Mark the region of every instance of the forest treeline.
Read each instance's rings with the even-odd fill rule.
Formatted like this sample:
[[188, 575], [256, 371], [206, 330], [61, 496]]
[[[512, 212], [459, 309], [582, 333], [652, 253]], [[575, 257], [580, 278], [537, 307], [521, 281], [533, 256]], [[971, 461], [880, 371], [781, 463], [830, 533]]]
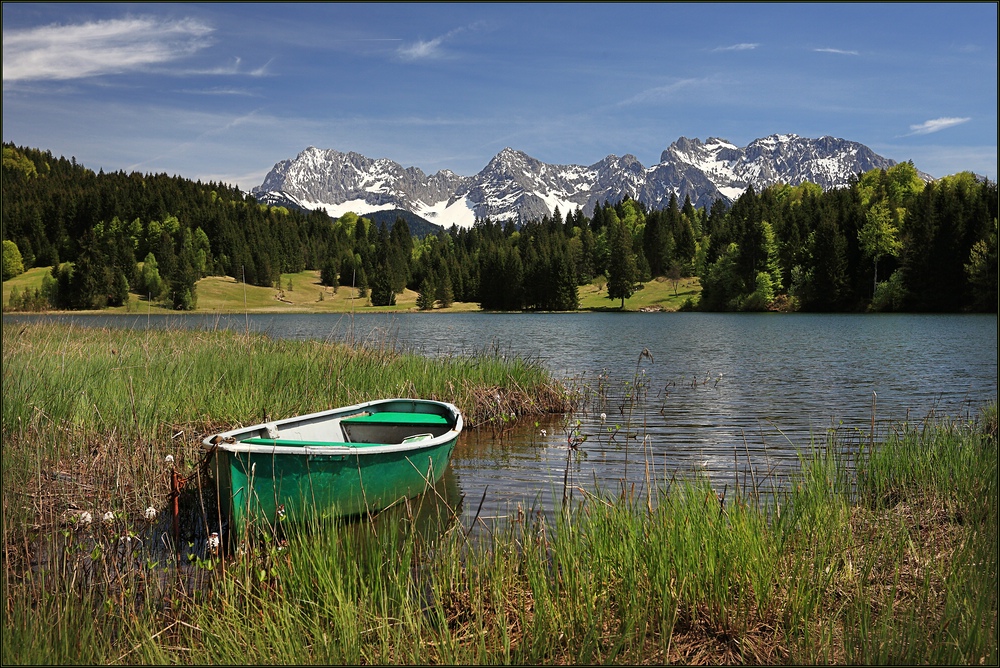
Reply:
[[350, 213], [334, 220], [321, 211], [305, 212], [261, 205], [235, 187], [162, 174], [100, 173], [46, 151], [4, 144], [2, 170], [3, 280], [32, 267], [53, 267], [40, 290], [11, 297], [11, 309], [97, 309], [126, 302], [133, 293], [184, 310], [197, 306], [197, 280], [208, 275], [226, 275], [256, 286], [280, 286], [281, 275], [317, 269], [325, 286], [356, 286], [376, 305], [391, 305], [405, 287], [418, 292], [418, 308], [429, 309], [459, 301], [477, 303], [486, 310], [576, 310], [579, 286], [599, 280], [613, 304], [620, 305], [651, 278], [699, 276], [703, 289], [700, 300], [685, 307], [706, 310], [905, 311], [942, 312], [997, 312], [997, 184], [966, 172], [925, 183], [910, 162], [857, 175], [848, 187], [826, 191], [813, 184], [771, 186], [757, 193], [751, 187], [731, 205], [721, 200], [701, 209], [673, 198], [664, 209], [650, 209], [631, 199], [600, 204], [589, 218], [579, 209], [520, 224], [480, 220], [474, 225], [416, 239], [402, 218], [387, 227]]

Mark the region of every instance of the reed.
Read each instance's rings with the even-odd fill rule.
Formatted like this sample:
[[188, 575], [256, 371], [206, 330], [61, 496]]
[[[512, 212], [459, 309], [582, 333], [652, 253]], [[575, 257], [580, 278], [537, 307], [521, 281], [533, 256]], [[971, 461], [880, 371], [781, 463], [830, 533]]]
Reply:
[[[183, 346], [177, 333], [163, 333], [142, 347], [143, 335], [44, 328], [4, 335], [4, 498], [3, 663], [453, 663], [997, 663], [997, 474], [995, 405], [978, 421], [936, 420], [895, 426], [873, 443], [842, 442], [837, 432], [808, 452], [791, 484], [718, 494], [705, 477], [648, 479], [649, 491], [579, 489], [554, 516], [521, 506], [483, 532], [471, 533], [431, 494], [396, 507], [370, 522], [303, 522], [219, 558], [196, 536], [184, 536], [186, 558], [179, 567], [160, 538], [169, 532], [164, 515], [145, 518], [146, 494], [162, 494], [166, 480], [165, 453], [181, 454], [191, 432], [215, 420], [257, 420], [262, 406], [297, 412], [322, 402], [351, 400], [305, 377], [293, 388], [272, 387], [271, 379], [321, 369], [332, 355], [373, 367], [369, 389], [342, 386], [360, 402], [392, 378], [399, 355], [310, 344], [287, 346], [266, 339], [208, 333], [186, 334], [199, 344]], [[465, 373], [411, 381], [415, 390], [454, 400], [463, 377], [474, 379], [469, 401], [495, 387], [504, 387], [497, 415], [507, 410], [503, 399], [533, 386], [493, 359], [437, 361]], [[152, 381], [170, 393], [160, 407], [128, 392], [128, 366], [144, 359]], [[239, 410], [212, 396], [209, 378], [251, 397]], [[205, 345], [227, 361], [204, 373], [197, 347]], [[39, 391], [28, 382], [33, 362], [39, 361]], [[172, 385], [162, 377], [185, 371]], [[635, 449], [635, 466], [648, 455]]]
[[[3, 402], [4, 474], [22, 493], [31, 489], [36, 507], [43, 498], [90, 490], [99, 511], [141, 512], [164, 495], [167, 471], [163, 462], [169, 454], [181, 469], [197, 459], [199, 438], [222, 427], [258, 422], [269, 416], [293, 415], [390, 396], [412, 396], [456, 402], [471, 425], [566, 409], [571, 398], [539, 365], [525, 360], [484, 354], [433, 360], [416, 355], [399, 353], [383, 341], [359, 346], [283, 340], [217, 331], [87, 329], [55, 324], [3, 328]], [[126, 491], [114, 499], [102, 498], [107, 490]]]
[[[193, 474], [201, 438], [223, 426], [256, 422], [265, 416], [299, 414], [391, 395], [441, 398], [458, 404], [472, 425], [497, 420], [494, 397], [500, 398], [504, 417], [563, 410], [571, 399], [536, 363], [483, 352], [467, 358], [429, 359], [399, 352], [385, 339], [350, 345], [287, 341], [216, 331], [94, 329], [41, 324], [3, 328], [3, 478], [4, 596], [26, 655], [44, 659], [53, 651], [72, 658], [69, 642], [76, 642], [73, 624], [53, 626], [67, 642], [37, 643], [35, 639], [48, 637], [48, 620], [21, 613], [48, 605], [89, 620], [94, 603], [120, 603], [123, 591], [137, 601], [160, 600], [165, 567], [173, 566], [176, 547], [183, 553], [186, 587], [198, 588], [199, 577], [216, 567], [206, 550], [208, 514], [190, 486], [186, 491], [180, 545], [175, 545], [165, 506], [172, 470]], [[115, 623], [113, 648], [127, 645], [129, 624]], [[129, 544], [130, 559], [111, 558]], [[45, 577], [31, 577], [43, 562]], [[163, 629], [141, 629], [153, 635]], [[177, 636], [175, 628], [162, 637]], [[13, 652], [19, 644], [4, 644]]]
[[[654, 508], [620, 493], [584, 492], [573, 508], [549, 521], [534, 509], [518, 508], [511, 520], [470, 541], [458, 525], [446, 525], [432, 541], [419, 537], [405, 519], [392, 531], [384, 525], [326, 525], [295, 536], [278, 560], [235, 562], [214, 590], [216, 605], [194, 607], [185, 645], [198, 648], [193, 660], [208, 662], [230, 661], [235, 653], [248, 662], [429, 663], [763, 663], [988, 662], [996, 660], [995, 482], [995, 460], [966, 456], [967, 449], [989, 455], [990, 444], [977, 429], [959, 430], [943, 425], [890, 436], [880, 448], [864, 455], [856, 489], [841, 456], [828, 446], [805, 456], [801, 476], [780, 500], [742, 498], [723, 505], [705, 479], [675, 480], [669, 489], [659, 486]], [[912, 446], [937, 442], [937, 456], [969, 467], [954, 471], [979, 481], [963, 488], [987, 495], [971, 500], [961, 488], [948, 488], [949, 507], [931, 477], [913, 479], [899, 487], [900, 496], [931, 504], [918, 517], [907, 502], [885, 505], [883, 476], [902, 480]], [[971, 506], [992, 506], [974, 518], [940, 513], [943, 508]], [[879, 485], [871, 485], [874, 466], [879, 470]]]
[[480, 394], [492, 390], [516, 413], [565, 409], [565, 399], [540, 365], [522, 359], [495, 356], [486, 351], [475, 356], [434, 359], [396, 352], [388, 342], [351, 346], [311, 341], [293, 341], [218, 331], [91, 329], [57, 325], [32, 325], [19, 328], [4, 326], [4, 378], [5, 386], [4, 425], [27, 424], [42, 418], [69, 426], [159, 437], [162, 431], [178, 424], [229, 422], [259, 418], [264, 413], [279, 415], [359, 402], [391, 393], [399, 396], [452, 397], [474, 422], [491, 417], [492, 409], [478, 405]]
[[[98, 571], [101, 588], [83, 587], [65, 567], [43, 586], [14, 582], [8, 566], [5, 660], [243, 663], [814, 663], [989, 663], [996, 660], [996, 457], [967, 457], [967, 450], [988, 456], [994, 446], [977, 430], [942, 425], [892, 436], [862, 459], [855, 488], [840, 456], [820, 447], [804, 459], [802, 473], [779, 500], [739, 497], [723, 505], [706, 479], [677, 480], [658, 487], [653, 508], [622, 493], [581, 492], [574, 507], [550, 520], [534, 509], [520, 508], [490, 532], [471, 537], [453, 520], [421, 534], [412, 508], [371, 522], [309, 524], [290, 528], [285, 543], [264, 541], [257, 549], [200, 565], [210, 575], [196, 588], [160, 583], [149, 568], [113, 587], [115, 568]], [[918, 445], [939, 450], [934, 456], [968, 467], [953, 471], [975, 479], [966, 486], [937, 487], [933, 476], [905, 478], [907, 459]], [[76, 640], [78, 629], [100, 640], [85, 647]], [[887, 503], [885, 477], [901, 481]]]

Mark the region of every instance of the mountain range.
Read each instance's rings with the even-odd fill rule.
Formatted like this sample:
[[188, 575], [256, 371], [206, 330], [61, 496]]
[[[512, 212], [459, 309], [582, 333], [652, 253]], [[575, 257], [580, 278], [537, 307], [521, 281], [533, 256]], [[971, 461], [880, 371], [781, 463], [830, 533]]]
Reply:
[[662, 152], [659, 163], [645, 168], [634, 155], [610, 155], [591, 166], [546, 164], [516, 149], [504, 148], [475, 176], [461, 176], [447, 169], [428, 175], [417, 167], [404, 167], [388, 159], [373, 159], [357, 153], [309, 147], [294, 158], [278, 162], [252, 194], [261, 202], [311, 209], [323, 208], [334, 217], [349, 211], [362, 215], [385, 210], [405, 210], [441, 227], [470, 226], [479, 218], [520, 222], [552, 214], [557, 206], [563, 214], [579, 207], [590, 216], [595, 206], [604, 201], [615, 203], [627, 196], [652, 208], [664, 208], [674, 194], [681, 204], [687, 196], [696, 207], [708, 206], [720, 199], [733, 202], [751, 185], [757, 191], [777, 183], [798, 184], [811, 181], [825, 189], [847, 186], [852, 175], [875, 169], [885, 169], [897, 164], [859, 143], [827, 136], [812, 139], [790, 134], [775, 134], [739, 147], [723, 139], [711, 137], [706, 141], [681, 137]]

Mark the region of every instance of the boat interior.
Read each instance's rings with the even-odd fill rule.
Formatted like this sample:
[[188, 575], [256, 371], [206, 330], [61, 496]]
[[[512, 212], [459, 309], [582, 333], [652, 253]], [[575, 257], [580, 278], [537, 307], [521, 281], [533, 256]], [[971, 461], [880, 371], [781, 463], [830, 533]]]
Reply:
[[428, 413], [411, 413], [378, 412], [358, 414], [336, 418], [325, 417], [308, 421], [281, 423], [267, 423], [251, 435], [257, 438], [241, 439], [245, 442], [276, 445], [355, 444], [395, 444], [408, 443], [431, 439], [445, 434], [453, 427], [444, 416]]

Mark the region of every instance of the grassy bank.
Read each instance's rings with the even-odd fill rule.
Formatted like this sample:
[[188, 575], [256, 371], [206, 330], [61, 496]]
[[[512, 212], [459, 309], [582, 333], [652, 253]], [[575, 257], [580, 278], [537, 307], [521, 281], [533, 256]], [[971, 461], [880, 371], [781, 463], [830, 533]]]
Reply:
[[421, 509], [407, 505], [389, 522], [289, 527], [285, 542], [268, 541], [224, 557], [198, 551], [179, 569], [162, 547], [167, 453], [189, 468], [198, 436], [209, 428], [338, 405], [398, 392], [449, 399], [486, 424], [508, 411], [544, 410], [523, 400], [546, 395], [546, 379], [534, 366], [490, 357], [430, 362], [376, 348], [356, 349], [213, 332], [132, 332], [35, 326], [3, 330], [3, 663], [666, 663], [997, 663], [997, 469], [995, 405], [976, 423], [943, 421], [895, 426], [876, 447], [843, 459], [835, 453], [860, 444], [830, 442], [805, 455], [799, 480], [774, 498], [718, 498], [704, 479], [659, 481], [654, 496], [578, 491], [578, 503], [551, 522], [531, 507], [472, 536], [447, 513], [433, 532], [417, 526]]
[[[641, 284], [642, 288], [625, 301], [625, 311], [649, 310], [658, 311], [678, 311], [688, 302], [696, 305], [699, 301], [701, 290], [700, 280], [696, 277], [689, 277], [678, 280], [676, 284], [668, 279], [660, 277]], [[608, 300], [607, 289], [602, 280], [579, 287], [578, 291], [580, 302], [579, 310], [606, 311], [618, 311], [621, 304], [620, 300]]]
[[[99, 508], [138, 515], [164, 495], [163, 462], [168, 454], [179, 464], [191, 463], [199, 457], [198, 444], [206, 434], [265, 419], [296, 415], [393, 396], [439, 399], [455, 402], [471, 425], [503, 428], [513, 417], [565, 410], [569, 402], [564, 390], [537, 364], [484, 351], [479, 355], [432, 360], [418, 355], [396, 353], [388, 340], [353, 346], [312, 341], [292, 341], [221, 331], [95, 329], [42, 324], [3, 327], [3, 461], [5, 514], [25, 511], [26, 504], [17, 496], [30, 486], [36, 513], [43, 507], [62, 512], [71, 501], [87, 511]], [[18, 517], [37, 525], [39, 518]]]
[[[417, 293], [408, 289], [397, 296], [395, 307], [372, 307], [367, 297], [360, 297], [358, 291], [349, 287], [334, 289], [320, 285], [318, 271], [305, 271], [295, 274], [282, 274], [279, 288], [267, 288], [243, 284], [230, 277], [210, 276], [197, 282], [197, 312], [220, 313], [327, 313], [416, 311]], [[697, 278], [684, 278], [675, 285], [671, 281], [661, 278], [647, 282], [626, 303], [626, 310], [650, 309], [676, 311], [689, 299], [696, 304], [700, 293], [700, 284]], [[580, 310], [618, 310], [619, 301], [607, 299], [606, 286], [593, 283], [578, 287]], [[34, 268], [3, 283], [3, 305], [8, 305], [14, 288], [20, 293], [40, 288], [44, 276], [50, 273], [50, 268]], [[108, 313], [174, 313], [170, 310], [133, 293], [129, 303], [123, 306], [104, 309]], [[433, 312], [462, 312], [479, 311], [478, 303], [456, 302], [446, 309], [436, 308]]]

